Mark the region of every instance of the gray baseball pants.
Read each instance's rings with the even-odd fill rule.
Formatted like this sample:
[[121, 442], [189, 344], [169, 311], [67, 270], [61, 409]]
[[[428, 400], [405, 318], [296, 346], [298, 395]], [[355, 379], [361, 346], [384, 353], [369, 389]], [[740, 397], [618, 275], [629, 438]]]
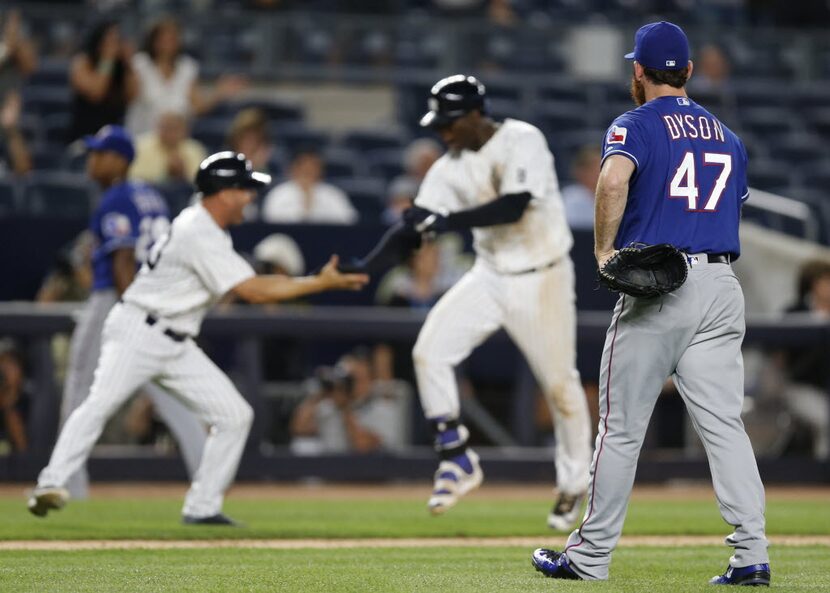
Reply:
[[729, 264], [708, 262], [692, 265], [687, 282], [678, 290], [661, 298], [643, 299], [622, 295], [616, 306], [603, 351], [600, 382], [600, 422], [592, 464], [588, 504], [582, 525], [571, 534], [565, 551], [574, 570], [585, 579], [608, 579], [610, 556], [620, 537], [635, 475], [637, 461], [654, 405], [667, 377], [672, 377], [703, 443], [709, 462], [715, 493], [723, 519], [735, 529], [725, 540], [735, 551], [729, 562], [734, 568], [768, 562], [764, 512], [764, 493], [752, 447], [741, 420], [744, 375], [741, 347], [745, 331], [743, 291]]
[[[61, 413], [62, 426], [74, 410], [78, 408], [89, 395], [100, 353], [103, 327], [108, 314], [117, 301], [117, 296], [114, 290], [93, 291], [83, 310], [72, 335]], [[194, 475], [199, 464], [207, 435], [207, 429], [194, 412], [177, 399], [153, 383], [146, 383], [140, 389], [151, 398], [155, 409], [177, 442], [190, 478]], [[73, 499], [82, 499], [88, 496], [89, 479], [84, 463], [69, 479], [66, 485]]]

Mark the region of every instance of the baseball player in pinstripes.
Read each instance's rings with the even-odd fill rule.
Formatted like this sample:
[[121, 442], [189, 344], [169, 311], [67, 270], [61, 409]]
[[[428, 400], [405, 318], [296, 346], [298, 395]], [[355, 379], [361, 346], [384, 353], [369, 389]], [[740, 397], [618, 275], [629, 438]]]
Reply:
[[229, 290], [242, 299], [257, 303], [274, 302], [332, 289], [360, 289], [368, 280], [368, 276], [338, 273], [336, 256], [315, 276], [298, 278], [276, 275], [256, 275], [246, 260], [234, 251], [227, 227], [243, 222], [243, 209], [254, 199], [257, 189], [267, 184], [271, 177], [253, 171], [251, 164], [241, 153], [221, 152], [208, 157], [201, 165], [195, 181], [203, 199], [183, 211], [173, 222], [169, 232], [154, 245], [139, 274], [110, 313], [104, 327], [101, 354], [90, 394], [64, 425], [47, 467], [42, 471], [27, 506], [34, 515], [43, 516], [67, 503], [66, 480], [83, 464], [107, 420], [137, 387], [153, 379], [184, 402], [210, 427], [202, 458], [184, 502], [183, 521], [189, 524], [234, 525], [233, 521], [222, 513], [223, 494], [234, 478], [252, 420], [252, 409], [225, 374], [200, 349], [193, 340], [208, 309]]
[[727, 585], [770, 585], [770, 571], [765, 532], [764, 491], [751, 445], [740, 417], [744, 395], [741, 346], [745, 331], [743, 294], [729, 263], [740, 255], [738, 228], [743, 201], [747, 199], [746, 152], [741, 140], [716, 118], [686, 96], [685, 85], [692, 71], [687, 38], [680, 27], [661, 21], [644, 26], [636, 33], [633, 59], [632, 96], [639, 107], [615, 119], [606, 137], [596, 202], [595, 253], [600, 268], [619, 249], [633, 243], [670, 244], [687, 254], [688, 278], [681, 287], [659, 298], [637, 298], [623, 294], [617, 303], [607, 335], [601, 366], [600, 427], [593, 461], [588, 507], [581, 527], [573, 531], [563, 552], [538, 548], [531, 557], [534, 566], [548, 577], [572, 579], [607, 579], [612, 551], [620, 537], [640, 450], [653, 407], [667, 376], [673, 379], [705, 446], [721, 516], [735, 529], [725, 542], [735, 549], [726, 572], [709, 582]]
[[[449, 149], [429, 170], [419, 190], [414, 207], [404, 213], [406, 224], [390, 234], [425, 233], [472, 228], [477, 259], [472, 269], [442, 297], [429, 314], [414, 347], [413, 356], [422, 407], [433, 428], [440, 462], [428, 508], [436, 515], [444, 512], [483, 481], [478, 455], [467, 446], [468, 430], [459, 420], [460, 406], [454, 368], [494, 332], [504, 328], [526, 357], [551, 408], [557, 442], [555, 461], [559, 498], [547, 518], [551, 528], [569, 529], [577, 518], [588, 482], [591, 431], [587, 403], [576, 367], [575, 337], [576, 319], [573, 263], [568, 255], [573, 240], [565, 218], [552, 156], [542, 132], [528, 123], [510, 119], [497, 123], [487, 116], [484, 86], [472, 76], [456, 75], [441, 80], [430, 90], [429, 111], [419, 123], [437, 130]], [[384, 256], [381, 247], [363, 264], [370, 267]], [[399, 247], [403, 242], [386, 235], [386, 246]]]
[[[108, 313], [135, 276], [137, 266], [142, 264], [152, 243], [166, 233], [170, 225], [168, 209], [163, 199], [155, 190], [143, 184], [126, 181], [126, 173], [135, 152], [131, 139], [124, 129], [118, 126], [105, 126], [95, 136], [84, 139], [89, 150], [87, 166], [89, 176], [103, 188], [104, 192], [91, 220], [90, 229], [96, 241], [93, 257], [93, 291], [81, 315], [72, 337], [61, 415], [63, 422], [80, 405], [89, 393], [100, 350], [102, 329]], [[152, 399], [156, 411], [170, 429], [178, 444], [190, 476], [195, 473], [206, 437], [206, 428], [193, 413], [178, 400], [154, 384], [148, 383], [140, 388]], [[88, 491], [88, 475], [83, 464], [68, 480], [67, 487], [73, 499], [86, 498]]]

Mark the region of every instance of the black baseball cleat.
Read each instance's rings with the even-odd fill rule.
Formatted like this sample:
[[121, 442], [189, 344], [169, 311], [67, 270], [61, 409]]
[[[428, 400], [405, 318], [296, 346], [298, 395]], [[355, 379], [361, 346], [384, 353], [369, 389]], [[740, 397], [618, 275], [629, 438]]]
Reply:
[[541, 572], [544, 576], [552, 578], [574, 580], [583, 580], [572, 568], [566, 555], [563, 553], [548, 549], [540, 548], [534, 551], [532, 555], [532, 564], [537, 571]]
[[718, 585], [763, 586], [769, 586], [771, 579], [770, 567], [768, 563], [738, 567], [734, 567], [730, 566], [723, 575], [713, 577], [708, 583]]
[[222, 513], [219, 513], [214, 515], [205, 517], [197, 517], [189, 515], [183, 515], [182, 520], [182, 524], [195, 525], [220, 525], [236, 527], [241, 527], [241, 524]]

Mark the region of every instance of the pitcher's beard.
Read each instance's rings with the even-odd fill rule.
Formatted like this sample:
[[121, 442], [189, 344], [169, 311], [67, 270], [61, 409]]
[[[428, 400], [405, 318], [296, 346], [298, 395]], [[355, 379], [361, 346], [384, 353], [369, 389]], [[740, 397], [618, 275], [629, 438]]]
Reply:
[[644, 85], [633, 76], [632, 76], [631, 80], [630, 91], [631, 97], [635, 103], [638, 107], [643, 105], [646, 101], [645, 94]]

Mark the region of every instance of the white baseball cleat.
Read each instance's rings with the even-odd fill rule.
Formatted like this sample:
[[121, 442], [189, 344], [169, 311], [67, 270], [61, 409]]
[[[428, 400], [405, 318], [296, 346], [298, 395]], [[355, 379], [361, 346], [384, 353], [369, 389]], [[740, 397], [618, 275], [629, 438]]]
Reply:
[[435, 480], [432, 495], [428, 502], [428, 507], [433, 516], [442, 514], [455, 505], [461, 497], [480, 486], [483, 480], [483, 473], [480, 467], [478, 455], [469, 447], [464, 454], [469, 460], [472, 467], [472, 473], [466, 472], [458, 463], [447, 460], [441, 461], [435, 475]]
[[64, 507], [70, 498], [69, 492], [65, 488], [59, 487], [44, 486], [34, 488], [31, 492], [27, 503], [28, 509], [31, 513], [39, 517], [45, 517], [49, 510], [58, 510]]
[[551, 510], [548, 516], [547, 523], [550, 528], [561, 531], [570, 531], [576, 522], [585, 499], [586, 493], [572, 495], [560, 493], [558, 499]]

